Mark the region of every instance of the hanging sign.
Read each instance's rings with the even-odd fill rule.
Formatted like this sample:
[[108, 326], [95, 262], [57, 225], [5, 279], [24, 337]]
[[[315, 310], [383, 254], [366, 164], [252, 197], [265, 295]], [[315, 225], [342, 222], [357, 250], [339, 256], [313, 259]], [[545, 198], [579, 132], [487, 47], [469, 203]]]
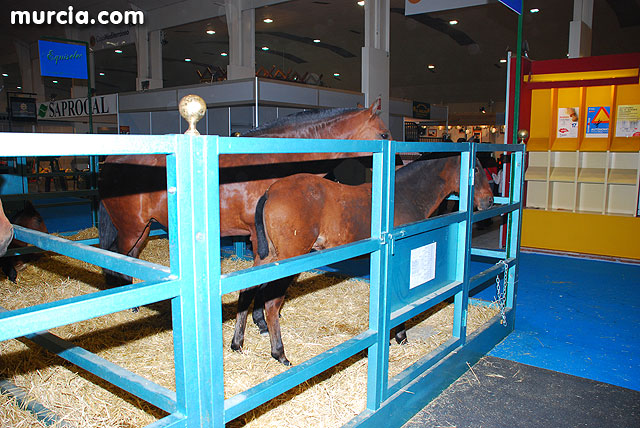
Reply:
[[434, 279], [436, 275], [436, 255], [437, 243], [433, 241], [433, 243], [420, 247], [411, 250], [410, 271], [410, 289], [414, 288], [418, 286]]
[[[409, 15], [432, 12], [481, 5], [490, 3], [490, 0], [405, 0], [405, 15]], [[498, 0], [502, 3], [517, 13], [521, 15], [523, 2], [522, 0]]]
[[610, 106], [599, 106], [597, 107], [587, 107], [586, 133], [584, 137], [588, 138], [607, 137], [609, 132], [610, 116]]
[[40, 40], [38, 41], [40, 69], [41, 76], [62, 77], [84, 79], [88, 79], [87, 70], [87, 65], [86, 48], [84, 45], [72, 44], [49, 41]]
[[616, 123], [616, 137], [640, 137], [640, 105], [636, 104], [637, 105], [619, 105], [617, 110]]
[[578, 134], [579, 107], [569, 107], [567, 108], [558, 108], [557, 134], [557, 138], [577, 138]]
[[[41, 103], [38, 112], [39, 119], [44, 120], [53, 120], [69, 118], [85, 117], [88, 116], [89, 106], [89, 102], [88, 98], [76, 98], [57, 101], [53, 101], [45, 103]], [[92, 116], [112, 114], [116, 114], [117, 110], [117, 103], [116, 94], [101, 96], [95, 96], [91, 98], [92, 112]]]
[[419, 101], [413, 101], [413, 117], [421, 119], [431, 119], [431, 108], [430, 103], [423, 102]]

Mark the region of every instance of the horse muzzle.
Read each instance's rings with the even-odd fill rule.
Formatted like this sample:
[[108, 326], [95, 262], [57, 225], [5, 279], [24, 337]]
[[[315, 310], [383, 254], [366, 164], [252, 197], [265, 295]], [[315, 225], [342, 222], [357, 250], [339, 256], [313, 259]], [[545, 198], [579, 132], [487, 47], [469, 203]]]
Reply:
[[488, 196], [480, 198], [478, 205], [478, 209], [481, 210], [486, 210], [492, 207], [494, 203], [493, 196]]

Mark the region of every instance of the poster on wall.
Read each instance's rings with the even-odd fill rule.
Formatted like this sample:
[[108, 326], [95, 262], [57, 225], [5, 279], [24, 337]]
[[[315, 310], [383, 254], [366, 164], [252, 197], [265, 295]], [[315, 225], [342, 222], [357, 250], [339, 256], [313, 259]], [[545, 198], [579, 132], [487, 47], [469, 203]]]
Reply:
[[610, 106], [598, 106], [596, 107], [587, 107], [586, 134], [585, 133], [586, 138], [607, 137], [609, 132], [610, 118]]
[[579, 107], [564, 107], [559, 109], [558, 113], [557, 134], [557, 138], [577, 138], [578, 134], [578, 129]]
[[640, 136], [640, 105], [636, 104], [637, 105], [619, 105], [618, 107], [616, 119], [616, 137], [636, 137]]

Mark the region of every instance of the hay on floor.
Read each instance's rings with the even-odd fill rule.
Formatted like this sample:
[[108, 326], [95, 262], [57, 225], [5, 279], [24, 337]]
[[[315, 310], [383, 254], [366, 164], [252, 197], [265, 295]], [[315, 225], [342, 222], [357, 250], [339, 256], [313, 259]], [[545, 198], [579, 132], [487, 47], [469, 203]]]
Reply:
[[[143, 427], [164, 416], [164, 412], [25, 340], [0, 341], [0, 375], [26, 390], [28, 395], [76, 427]], [[368, 282], [310, 272], [306, 272], [290, 287], [282, 311], [281, 326], [286, 353], [293, 365], [298, 364], [366, 330], [368, 326]], [[140, 308], [138, 313], [125, 311], [53, 329], [53, 333], [164, 387], [175, 390], [170, 306], [167, 301]], [[335, 367], [231, 422], [229, 427], [339, 427], [364, 410], [366, 401], [367, 358], [361, 353]], [[99, 267], [52, 253], [47, 254], [20, 272], [17, 285], [4, 278], [0, 279], [0, 299], [8, 310], [90, 293], [106, 287]], [[248, 320], [243, 353], [232, 352], [229, 348], [235, 322], [235, 312], [238, 292], [223, 296], [223, 318], [225, 393], [227, 399], [287, 369], [271, 357], [268, 337], [259, 335], [256, 327]], [[402, 346], [392, 343], [390, 350], [390, 375], [395, 375], [424, 356], [451, 337], [453, 306], [442, 303], [413, 322], [416, 328], [433, 332], [425, 336], [413, 337], [409, 330], [409, 343]], [[5, 397], [0, 397], [0, 416], [16, 422], [12, 426], [43, 426]], [[168, 240], [155, 238], [148, 242], [140, 258], [165, 265], [169, 265]], [[497, 311], [491, 308], [470, 305], [467, 330], [472, 331], [493, 317]], [[226, 258], [222, 263], [223, 273], [250, 267], [252, 262]], [[96, 236], [95, 228], [70, 238], [85, 239]]]

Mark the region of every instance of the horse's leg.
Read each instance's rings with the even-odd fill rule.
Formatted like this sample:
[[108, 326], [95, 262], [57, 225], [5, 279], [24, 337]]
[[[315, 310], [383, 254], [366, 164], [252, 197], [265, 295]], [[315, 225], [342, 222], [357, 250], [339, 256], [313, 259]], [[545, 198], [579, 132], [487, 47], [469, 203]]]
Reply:
[[246, 324], [248, 313], [248, 309], [258, 290], [259, 286], [255, 286], [245, 290], [241, 290], [239, 296], [236, 317], [236, 322], [234, 330], [234, 333], [231, 344], [231, 349], [235, 351], [241, 351], [243, 346], [245, 329], [246, 329]]
[[[253, 301], [253, 307], [252, 316], [253, 322], [258, 328], [261, 335], [268, 334], [268, 328], [264, 314], [264, 302], [263, 291], [261, 290], [267, 284], [262, 284], [264, 285], [254, 292]], [[251, 227], [251, 232], [250, 239], [251, 241], [254, 260], [258, 260], [257, 248], [258, 250], [257, 233], [255, 227]]]
[[[118, 232], [113, 222], [102, 201], [99, 203], [99, 222], [98, 226], [99, 242], [100, 248], [115, 252], [119, 252], [118, 245]], [[132, 278], [115, 271], [103, 268], [103, 273], [104, 273], [107, 285], [114, 286], [126, 285], [132, 282]]]
[[289, 276], [272, 282], [263, 290], [265, 302], [265, 312], [267, 324], [269, 329], [271, 348], [271, 356], [286, 366], [292, 365], [286, 357], [281, 335], [281, 330], [279, 322], [279, 313], [285, 297], [286, 290], [295, 276]]

